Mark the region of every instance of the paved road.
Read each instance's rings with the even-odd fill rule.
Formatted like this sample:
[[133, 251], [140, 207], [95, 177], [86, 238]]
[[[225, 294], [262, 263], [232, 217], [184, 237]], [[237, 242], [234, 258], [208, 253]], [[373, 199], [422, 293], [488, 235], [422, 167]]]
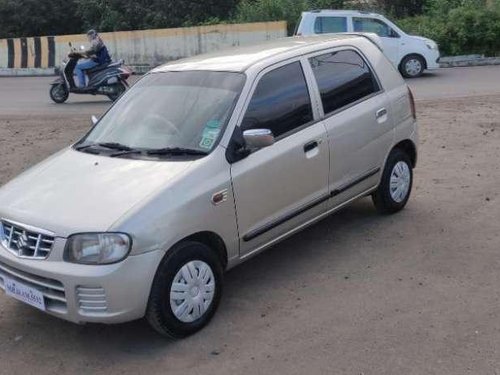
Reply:
[[[418, 107], [421, 136], [421, 148], [414, 189], [407, 208], [395, 216], [377, 216], [369, 199], [364, 199], [283, 242], [230, 272], [220, 310], [211, 324], [199, 334], [179, 342], [165, 342], [140, 321], [116, 326], [77, 326], [46, 315], [0, 294], [0, 375], [50, 374], [162, 374], [177, 375], [282, 374], [411, 375], [500, 374], [500, 368], [500, 233], [497, 226], [500, 213], [500, 123], [498, 113], [500, 68], [447, 69], [410, 82], [419, 100], [437, 98], [441, 100], [422, 102]], [[80, 98], [60, 106], [49, 103], [46, 91], [49, 79], [0, 79], [0, 184], [79, 137], [89, 128], [88, 115], [104, 110], [110, 102]], [[445, 100], [447, 96], [459, 97], [465, 95], [478, 95], [464, 99]]]
[[[109, 107], [110, 101], [103, 96], [71, 95], [67, 103], [60, 105], [51, 102], [48, 93], [50, 83], [54, 78], [50, 77], [38, 78], [10, 78], [0, 77], [0, 114], [85, 114], [89, 115], [102, 113]], [[477, 95], [500, 93], [500, 66], [485, 67], [441, 69], [437, 71], [428, 73], [419, 79], [407, 80], [414, 91], [417, 100], [426, 100]]]
[[429, 100], [488, 95], [500, 93], [500, 66], [486, 66], [484, 67], [475, 67], [453, 68], [441, 69], [425, 73], [422, 77], [415, 79], [411, 79], [407, 81], [413, 90], [417, 100]]

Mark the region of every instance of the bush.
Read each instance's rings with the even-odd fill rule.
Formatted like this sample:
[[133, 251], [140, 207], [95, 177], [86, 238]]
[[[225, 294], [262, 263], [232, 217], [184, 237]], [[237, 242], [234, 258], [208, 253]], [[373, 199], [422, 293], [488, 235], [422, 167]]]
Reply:
[[500, 51], [500, 11], [494, 7], [488, 8], [484, 6], [480, 7], [475, 7], [471, 4], [444, 11], [439, 15], [434, 11], [430, 11], [431, 15], [414, 17], [401, 20], [398, 23], [403, 30], [410, 33], [425, 36], [434, 40], [439, 44], [442, 55], [458, 55], [475, 53], [490, 56], [496, 56]]
[[238, 5], [236, 9], [236, 13], [234, 18], [236, 22], [250, 22], [273, 21], [283, 20], [287, 21], [289, 35], [292, 35], [303, 11], [314, 9], [341, 9], [343, 6], [343, 0], [265, 0], [242, 0]]

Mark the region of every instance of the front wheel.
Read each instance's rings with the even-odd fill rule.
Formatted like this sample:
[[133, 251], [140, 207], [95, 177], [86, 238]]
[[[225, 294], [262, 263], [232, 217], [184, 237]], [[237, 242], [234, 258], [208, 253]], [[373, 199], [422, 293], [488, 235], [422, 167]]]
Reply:
[[52, 85], [49, 93], [51, 98], [54, 102], [59, 104], [63, 103], [67, 100], [69, 96], [69, 92], [65, 84], [61, 83], [57, 84]]
[[185, 337], [199, 331], [211, 320], [217, 308], [222, 294], [223, 274], [221, 263], [216, 254], [207, 246], [201, 243], [188, 241], [181, 243], [170, 250], [162, 261], [156, 274], [151, 291], [146, 314], [146, 318], [152, 327], [161, 334], [167, 337], [176, 339]]
[[410, 159], [406, 153], [399, 149], [394, 149], [390, 154], [386, 163], [379, 186], [372, 196], [373, 201], [375, 206], [380, 213], [387, 214], [391, 214], [402, 210], [405, 206], [409, 198], [412, 189], [413, 177], [412, 165]]
[[125, 92], [127, 88], [123, 82], [121, 81], [113, 85], [113, 93], [111, 93], [107, 95], [110, 100], [114, 102], [115, 101]]
[[420, 76], [423, 74], [425, 67], [425, 63], [424, 59], [420, 56], [416, 55], [412, 55], [405, 57], [402, 61], [400, 66], [400, 70], [403, 76], [407, 78], [415, 78]]

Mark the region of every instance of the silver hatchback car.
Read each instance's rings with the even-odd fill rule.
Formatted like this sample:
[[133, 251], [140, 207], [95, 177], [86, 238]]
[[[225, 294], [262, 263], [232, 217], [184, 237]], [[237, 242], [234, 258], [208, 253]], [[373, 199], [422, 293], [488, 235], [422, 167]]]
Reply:
[[288, 38], [174, 62], [153, 70], [122, 96], [81, 140], [18, 176], [0, 189], [0, 287], [9, 295], [50, 314], [74, 322], [118, 323], [146, 317], [153, 327], [166, 336], [180, 338], [198, 331], [213, 317], [222, 295], [223, 272], [357, 199], [371, 195], [378, 211], [391, 214], [402, 209], [409, 198], [417, 155], [417, 129], [413, 96], [401, 77], [374, 42], [361, 34]]

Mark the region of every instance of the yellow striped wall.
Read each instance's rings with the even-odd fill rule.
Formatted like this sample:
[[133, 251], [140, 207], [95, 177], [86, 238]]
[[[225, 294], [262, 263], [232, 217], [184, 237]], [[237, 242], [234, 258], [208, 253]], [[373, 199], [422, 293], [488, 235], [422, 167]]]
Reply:
[[[286, 36], [286, 21], [239, 24], [227, 24], [182, 28], [163, 29], [100, 33], [114, 59], [124, 59], [129, 65], [142, 65], [155, 66], [168, 61], [211, 51], [227, 47], [282, 37]], [[86, 35], [65, 35], [63, 36], [51, 36], [7, 39], [0, 39], [0, 68], [54, 68], [68, 54], [70, 41], [74, 46], [87, 45]]]

